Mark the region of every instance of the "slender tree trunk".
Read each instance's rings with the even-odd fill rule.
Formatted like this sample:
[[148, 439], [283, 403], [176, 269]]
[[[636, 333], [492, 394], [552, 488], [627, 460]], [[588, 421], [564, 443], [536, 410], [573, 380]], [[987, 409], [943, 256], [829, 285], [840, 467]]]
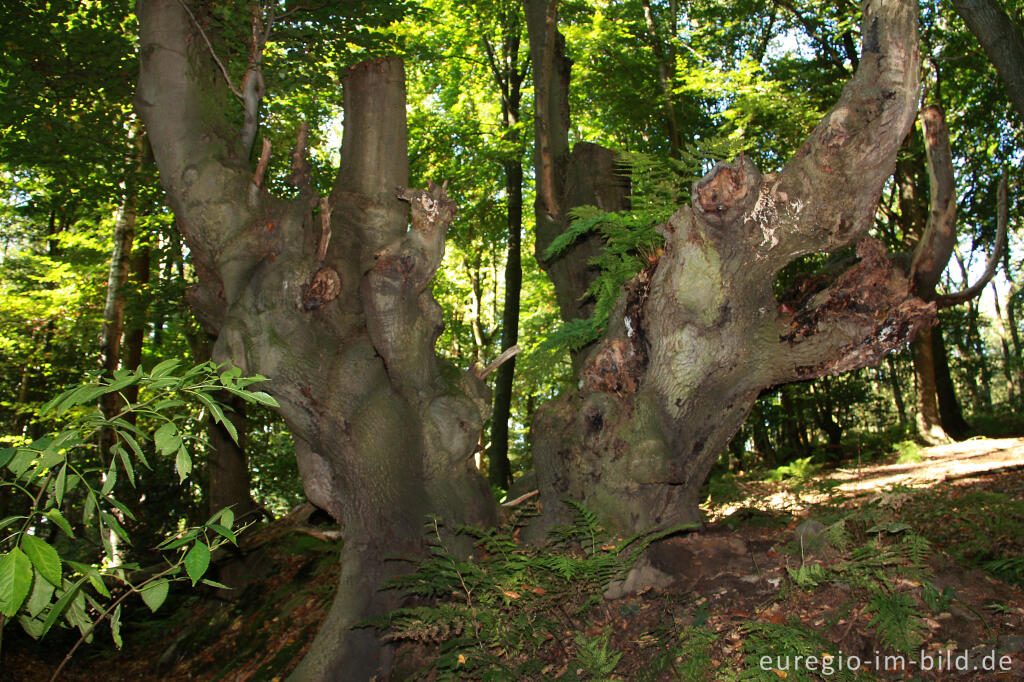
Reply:
[[813, 393], [815, 400], [814, 412], [818, 426], [826, 436], [829, 448], [837, 449], [841, 444], [843, 430], [841, 425], [835, 420], [836, 407], [832, 398], [832, 389], [829, 377], [823, 377], [815, 386]]
[[912, 345], [914, 364], [917, 376], [917, 398], [916, 423], [918, 436], [928, 444], [935, 445], [949, 442], [950, 438], [943, 428], [938, 408], [935, 367], [936, 363], [931, 329], [919, 331]]
[[892, 355], [886, 357], [887, 366], [889, 370], [888, 375], [895, 405], [896, 405], [898, 417], [898, 422], [901, 426], [907, 423], [907, 418], [904, 398], [900, 380], [898, 375], [896, 363]]
[[1008, 326], [1008, 322], [1002, 311], [1002, 306], [999, 300], [999, 292], [993, 283], [993, 296], [996, 314], [1000, 324], [1000, 339], [1002, 355], [1002, 366], [1004, 378], [1007, 384], [1007, 403], [1012, 405], [1017, 403], [1018, 386], [1016, 382], [1016, 366], [1015, 359], [1010, 350], [1006, 335]]
[[[504, 276], [505, 290], [502, 324], [501, 351], [505, 351], [518, 344], [520, 300], [522, 284], [521, 241], [523, 209], [523, 171], [520, 136], [517, 126], [521, 116], [521, 87], [526, 74], [520, 68], [520, 35], [521, 23], [518, 7], [514, 7], [507, 13], [503, 14], [501, 24], [504, 34], [500, 57], [485, 38], [484, 43], [492, 70], [492, 75], [501, 93], [503, 137], [514, 150], [513, 157], [503, 162], [507, 203], [507, 238], [506, 261]], [[491, 441], [488, 453], [488, 471], [490, 484], [506, 490], [512, 483], [512, 473], [508, 455], [509, 445], [509, 426], [516, 359], [514, 355], [498, 368], [495, 382]]]
[[[505, 281], [505, 298], [502, 325], [502, 352], [518, 344], [520, 301], [522, 281], [521, 253], [522, 203], [522, 186], [523, 174], [521, 162], [505, 163], [506, 189], [508, 200], [508, 242], [506, 254]], [[491, 442], [488, 452], [488, 471], [490, 483], [504, 489], [508, 488], [512, 481], [511, 465], [508, 456], [509, 442], [509, 422], [511, 410], [513, 384], [516, 358], [513, 356], [498, 368], [495, 382]]]
[[932, 351], [935, 370], [936, 396], [941, 422], [946, 433], [957, 439], [965, 438], [968, 434], [970, 427], [963, 417], [959, 402], [957, 398], [951, 375], [941, 324], [937, 324], [931, 329]]
[[[129, 162], [126, 167], [122, 198], [115, 222], [111, 260], [108, 277], [100, 344], [101, 367], [109, 374], [121, 367], [121, 349], [124, 326], [125, 290], [127, 284], [137, 215], [137, 188], [135, 176], [141, 152], [139, 152], [134, 163]], [[122, 406], [122, 399], [118, 393], [109, 393], [102, 396], [99, 401], [100, 410], [107, 419], [111, 418]], [[108, 461], [117, 437], [112, 429], [102, 429], [99, 436], [101, 455], [104, 461]], [[132, 147], [136, 146], [137, 132], [132, 135]]]
[[[123, 351], [122, 366], [128, 369], [135, 369], [141, 365], [147, 322], [146, 323], [148, 305], [143, 305], [141, 300], [137, 308], [127, 321], [123, 344]], [[151, 265], [151, 250], [149, 246], [140, 246], [133, 250], [131, 269], [132, 280], [139, 288], [140, 292], [145, 292], [145, 287], [149, 284]], [[125, 398], [130, 402], [135, 402], [138, 394], [138, 386], [133, 385], [126, 388], [124, 392]], [[134, 423], [135, 414], [125, 416]]]

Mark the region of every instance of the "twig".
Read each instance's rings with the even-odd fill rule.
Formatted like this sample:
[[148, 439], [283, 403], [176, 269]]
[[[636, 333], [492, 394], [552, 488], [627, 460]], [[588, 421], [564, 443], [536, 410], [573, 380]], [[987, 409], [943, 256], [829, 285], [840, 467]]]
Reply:
[[91, 636], [100, 623], [107, 619], [114, 610], [129, 596], [135, 593], [140, 592], [142, 587], [155, 580], [169, 574], [174, 571], [178, 564], [177, 564], [150, 578], [136, 587], [129, 585], [129, 589], [112, 603], [108, 608], [98, 615], [91, 625], [80, 637], [66, 655], [51, 677], [49, 682], [56, 682], [60, 674], [79, 646]]
[[485, 368], [481, 369], [478, 365], [473, 371], [480, 379], [484, 378], [511, 358], [518, 354], [520, 351], [519, 345], [513, 345], [507, 349]]
[[533, 490], [513, 500], [505, 502], [500, 505], [503, 507], [514, 507], [527, 500], [538, 495], [540, 490]]
[[240, 99], [244, 100], [244, 96], [233, 83], [226, 68], [217, 55], [210, 41], [195, 16], [183, 0], [178, 0], [179, 3], [189, 16], [195, 25], [198, 31], [206, 43], [213, 59], [219, 67], [231, 91]]

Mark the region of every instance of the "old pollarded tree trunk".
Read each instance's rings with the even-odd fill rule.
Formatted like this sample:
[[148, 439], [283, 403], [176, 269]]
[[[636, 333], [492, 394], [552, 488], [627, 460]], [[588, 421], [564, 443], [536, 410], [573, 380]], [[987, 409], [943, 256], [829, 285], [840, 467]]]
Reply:
[[[442, 257], [446, 229], [456, 210], [440, 186], [423, 191], [406, 189], [407, 171], [404, 71], [399, 59], [381, 59], [353, 67], [344, 79], [345, 126], [340, 169], [329, 197], [320, 197], [312, 187], [301, 133], [294, 153], [291, 180], [299, 195], [286, 201], [262, 187], [262, 166], [249, 163], [257, 101], [246, 87], [243, 116], [206, 42], [214, 24], [205, 20], [203, 5], [173, 0], [147, 0], [138, 4], [141, 35], [141, 68], [137, 101], [177, 223], [188, 244], [200, 279], [189, 300], [206, 329], [217, 338], [212, 357], [269, 377], [264, 389], [275, 397], [295, 439], [298, 464], [309, 499], [339, 520], [344, 538], [339, 590], [324, 625], [294, 677], [301, 680], [368, 679], [386, 662], [375, 630], [351, 626], [396, 605], [393, 593], [377, 591], [397, 563], [383, 557], [419, 552], [428, 512], [451, 522], [485, 524], [494, 520], [493, 501], [471, 458], [490, 402], [487, 389], [475, 375], [443, 374], [433, 347], [441, 326], [440, 311], [428, 285]], [[249, 77], [258, 77], [259, 59], [252, 60]]]
[[[894, 169], [896, 153], [917, 113], [918, 80], [917, 7], [908, 0], [869, 0], [862, 22], [862, 60], [840, 99], [778, 176], [764, 177], [745, 156], [718, 166], [694, 185], [692, 205], [681, 209], [661, 229], [666, 241], [662, 258], [627, 284], [604, 338], [584, 361], [580, 390], [540, 409], [533, 423], [534, 454], [546, 523], [565, 522], [564, 496], [582, 501], [616, 530], [625, 531], [699, 520], [698, 494], [711, 466], [746, 417], [757, 395], [766, 387], [843, 372], [875, 363], [934, 320], [935, 307], [913, 296], [907, 278], [891, 265], [880, 243], [867, 237], [882, 188]], [[860, 261], [824, 289], [788, 307], [779, 307], [771, 286], [778, 272], [791, 261], [809, 253], [835, 251], [853, 246]]]

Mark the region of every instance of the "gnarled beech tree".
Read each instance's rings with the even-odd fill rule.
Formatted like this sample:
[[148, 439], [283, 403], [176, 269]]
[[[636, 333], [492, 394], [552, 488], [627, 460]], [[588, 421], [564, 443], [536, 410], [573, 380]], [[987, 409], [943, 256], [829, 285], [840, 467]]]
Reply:
[[[384, 558], [421, 551], [425, 518], [433, 513], [452, 523], [490, 524], [495, 520], [494, 502], [484, 479], [474, 470], [472, 456], [490, 402], [487, 388], [476, 375], [444, 371], [433, 349], [443, 321], [428, 285], [442, 258], [446, 229], [456, 212], [443, 187], [408, 190], [404, 67], [399, 59], [381, 59], [352, 67], [344, 81], [345, 122], [340, 169], [329, 196], [321, 198], [313, 188], [301, 138], [294, 153], [291, 180], [299, 193], [292, 199], [277, 198], [262, 186], [262, 164], [250, 164], [251, 116], [244, 116], [211, 50], [205, 4], [179, 0], [145, 0], [138, 3], [141, 37], [141, 69], [136, 99], [177, 224], [188, 243], [200, 279], [189, 300], [207, 331], [216, 336], [213, 358], [270, 377], [264, 388], [275, 397], [294, 437], [299, 468], [308, 498], [340, 521], [344, 536], [339, 590], [325, 623], [294, 677], [302, 680], [367, 679], [386, 661], [375, 630], [351, 626], [396, 605], [394, 593], [378, 588], [401, 563]], [[244, 114], [254, 108], [247, 96]]]
[[[766, 387], [843, 372], [875, 363], [934, 321], [935, 306], [914, 296], [908, 278], [891, 263], [881, 244], [867, 236], [883, 186], [894, 170], [896, 154], [917, 113], [919, 55], [916, 5], [908, 0], [868, 0], [862, 19], [862, 55], [855, 75], [836, 104], [779, 174], [764, 177], [746, 156], [719, 165], [693, 186], [692, 205], [681, 209], [660, 229], [665, 238], [664, 255], [627, 284], [604, 337], [584, 360], [580, 390], [541, 407], [533, 422], [534, 457], [545, 515], [541, 525], [566, 522], [562, 496], [580, 500], [615, 529], [624, 532], [699, 520], [698, 495], [710, 468], [748, 414], [758, 394]], [[804, 254], [834, 252], [854, 245], [859, 261], [830, 284], [780, 306], [773, 293], [772, 283], [782, 268]], [[552, 39], [547, 37], [545, 50], [550, 64]], [[541, 165], [550, 142], [537, 153]]]
[[[165, 188], [200, 277], [190, 303], [216, 341], [212, 357], [264, 375], [295, 438], [299, 467], [308, 497], [340, 521], [345, 540], [339, 589], [326, 621], [294, 678], [303, 680], [366, 679], [388, 663], [375, 631], [351, 626], [395, 605], [396, 595], [377, 589], [397, 567], [384, 557], [420, 551], [424, 517], [432, 512], [450, 522], [491, 523], [494, 503], [470, 460], [488, 407], [487, 391], [476, 374], [444, 371], [433, 349], [442, 321], [429, 289], [455, 209], [441, 187], [408, 190], [403, 68], [397, 59], [376, 60], [352, 68], [344, 80], [345, 125], [340, 168], [329, 197], [320, 197], [311, 185], [301, 133], [293, 157], [294, 199], [277, 198], [262, 186], [264, 162], [250, 163], [252, 128], [262, 83], [257, 48], [241, 92], [228, 82], [212, 51], [205, 4], [186, 0], [140, 0], [141, 68], [137, 99]], [[745, 157], [717, 167], [694, 187], [694, 201], [664, 226], [666, 253], [628, 285], [606, 336], [585, 362], [580, 391], [546, 407], [534, 422], [535, 453], [547, 520], [557, 517], [562, 494], [582, 500], [615, 526], [631, 529], [697, 518], [697, 493], [713, 462], [765, 386], [844, 371], [876, 361], [934, 318], [934, 307], [911, 296], [906, 278], [891, 267], [879, 243], [865, 238], [883, 184], [916, 111], [918, 61], [915, 5], [908, 0], [871, 0], [865, 9], [863, 59], [840, 101], [778, 177], [763, 177]], [[772, 280], [783, 266], [802, 255], [854, 246], [862, 260], [833, 283], [785, 313], [772, 295]]]

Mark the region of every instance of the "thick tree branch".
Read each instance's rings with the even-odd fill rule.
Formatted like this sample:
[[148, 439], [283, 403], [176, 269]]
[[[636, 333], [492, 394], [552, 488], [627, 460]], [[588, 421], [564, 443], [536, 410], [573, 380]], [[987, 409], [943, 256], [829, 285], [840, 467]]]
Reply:
[[932, 300], [934, 291], [948, 262], [956, 240], [956, 225], [957, 205], [955, 193], [955, 182], [948, 128], [941, 107], [931, 105], [923, 109], [920, 114], [928, 163], [930, 194], [930, 209], [925, 230], [914, 251], [910, 273], [911, 284], [916, 295], [926, 300]]
[[778, 379], [780, 383], [837, 374], [875, 364], [889, 352], [910, 340], [922, 326], [932, 326], [935, 318], [935, 305], [911, 295], [908, 280], [889, 260], [881, 243], [873, 239], [866, 239], [857, 246], [858, 263], [844, 273], [830, 286], [814, 295], [810, 302], [792, 315], [781, 315], [779, 337], [786, 369]]
[[263, 9], [260, 3], [253, 6], [251, 21], [251, 40], [250, 55], [242, 90], [244, 106], [244, 115], [240, 138], [243, 153], [249, 154], [259, 127], [259, 106], [266, 91], [262, 71], [262, 60], [265, 46], [274, 22], [273, 7], [269, 11], [269, 15], [265, 27], [263, 20]]
[[1005, 173], [1000, 182], [997, 193], [998, 211], [998, 218], [996, 242], [992, 253], [989, 258], [984, 272], [975, 284], [959, 292], [936, 296], [935, 300], [940, 308], [950, 307], [967, 301], [980, 294], [996, 272], [1001, 253], [1005, 247], [1007, 235], [1008, 212], [1007, 191], [1007, 178]]
[[[160, 174], [179, 227], [188, 244], [206, 292], [196, 292], [193, 299], [198, 303], [205, 301], [212, 306], [207, 315], [212, 322], [225, 311], [217, 302], [235, 300], [254, 266], [263, 256], [257, 230], [253, 230], [264, 193], [260, 192], [246, 202], [253, 176], [246, 159], [240, 157], [237, 138], [225, 139], [220, 132], [232, 129], [225, 115], [218, 119], [214, 102], [231, 102], [219, 78], [203, 78], [196, 72], [215, 67], [194, 34], [195, 23], [187, 6], [179, 0], [148, 0], [136, 6], [140, 22], [140, 73], [135, 105], [146, 125]], [[224, 196], [241, 197], [241, 201], [225, 201]]]
[[766, 181], [745, 221], [747, 242], [757, 249], [758, 257], [777, 269], [807, 252], [831, 252], [859, 241], [871, 227], [882, 187], [892, 173], [896, 153], [916, 116], [919, 81], [919, 63], [916, 4], [907, 0], [868, 0], [862, 19], [862, 56], [856, 74], [846, 86], [838, 103], [823, 119], [775, 181]]

